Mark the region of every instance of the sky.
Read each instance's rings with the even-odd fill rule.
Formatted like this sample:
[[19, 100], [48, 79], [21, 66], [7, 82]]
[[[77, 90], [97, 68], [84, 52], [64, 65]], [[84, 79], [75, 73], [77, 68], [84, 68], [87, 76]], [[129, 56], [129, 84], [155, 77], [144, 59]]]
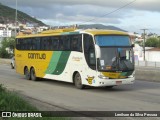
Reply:
[[[97, 24], [112, 25], [128, 31], [133, 32], [142, 33], [142, 29], [148, 29], [146, 33], [155, 33], [160, 35], [160, 0], [17, 0], [17, 9], [37, 18], [38, 19], [44, 22], [45, 24], [53, 26], [60, 26], [76, 24]], [[16, 8], [16, 0], [1, 0], [0, 3], [9, 6], [13, 8]], [[133, 2], [131, 1], [135, 1], [133, 3], [123, 8], [124, 9], [116, 10], [118, 9], [127, 4]], [[114, 12], [113, 13], [105, 16], [103, 15], [110, 13], [110, 12]], [[115, 12], [112, 11], [118, 10]]]

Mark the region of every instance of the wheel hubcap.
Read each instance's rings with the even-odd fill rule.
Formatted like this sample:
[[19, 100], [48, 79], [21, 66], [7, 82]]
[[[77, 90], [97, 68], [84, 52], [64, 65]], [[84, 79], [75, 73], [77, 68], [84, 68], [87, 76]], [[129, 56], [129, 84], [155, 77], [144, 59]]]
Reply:
[[76, 76], [76, 84], [77, 86], [81, 86], [81, 78], [79, 74], [77, 75]]

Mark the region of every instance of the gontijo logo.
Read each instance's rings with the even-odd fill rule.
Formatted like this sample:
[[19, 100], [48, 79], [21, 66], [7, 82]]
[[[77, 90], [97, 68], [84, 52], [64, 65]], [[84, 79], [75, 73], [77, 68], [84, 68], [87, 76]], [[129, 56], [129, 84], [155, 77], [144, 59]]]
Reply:
[[41, 53], [28, 53], [28, 58], [31, 59], [46, 59], [46, 54], [45, 53], [39, 54]]

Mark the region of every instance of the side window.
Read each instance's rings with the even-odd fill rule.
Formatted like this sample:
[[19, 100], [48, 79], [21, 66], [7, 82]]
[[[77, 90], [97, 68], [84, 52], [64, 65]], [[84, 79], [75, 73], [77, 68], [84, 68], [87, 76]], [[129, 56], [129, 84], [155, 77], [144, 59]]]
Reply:
[[16, 48], [17, 50], [21, 50], [21, 43], [22, 39], [16, 39]]
[[36, 43], [35, 38], [31, 38], [31, 40], [32, 50], [36, 50]]
[[70, 37], [68, 36], [62, 36], [61, 39], [63, 42], [63, 48], [64, 46], [63, 50], [65, 51], [69, 51], [70, 49]]
[[48, 50], [48, 49], [49, 45], [48, 47], [49, 42], [48, 44], [49, 38], [50, 37], [42, 37], [41, 40], [41, 50]]
[[26, 39], [21, 39], [20, 42], [20, 46], [21, 50], [26, 50], [27, 45], [26, 47], [26, 41], [27, 43]]
[[48, 38], [47, 41], [47, 50], [52, 50], [52, 41], [51, 37], [46, 37]]
[[60, 36], [58, 37], [59, 39], [59, 45], [58, 49], [59, 51], [63, 51], [64, 49], [64, 44], [65, 44], [63, 39], [64, 38]]
[[35, 50], [40, 50], [40, 42], [41, 38], [34, 38]]
[[32, 41], [33, 43], [32, 38], [27, 38], [25, 41], [25, 49], [28, 50], [33, 50], [33, 46]]
[[84, 35], [84, 40], [83, 38], [84, 42], [83, 40], [84, 46], [84, 53], [86, 61], [89, 67], [94, 70], [96, 69], [96, 64], [95, 49], [93, 39], [91, 35], [85, 34]]
[[72, 35], [71, 37], [70, 35], [71, 43], [71, 50], [73, 51], [77, 51], [82, 52], [82, 35]]
[[59, 41], [58, 37], [51, 37], [52, 41], [52, 49], [50, 50], [58, 50], [59, 42]]
[[28, 49], [27, 40], [28, 39], [23, 39], [23, 50], [27, 50]]
[[26, 38], [22, 39], [16, 39], [16, 48], [19, 50], [40, 50], [40, 38]]
[[69, 51], [70, 49], [70, 40], [69, 36], [60, 36], [59, 46], [59, 50], [65, 51]]

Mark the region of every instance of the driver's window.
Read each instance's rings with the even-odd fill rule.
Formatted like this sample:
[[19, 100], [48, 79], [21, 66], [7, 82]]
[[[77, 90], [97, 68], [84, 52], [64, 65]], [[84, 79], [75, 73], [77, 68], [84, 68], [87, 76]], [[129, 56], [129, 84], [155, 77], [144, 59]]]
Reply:
[[84, 52], [85, 58], [87, 63], [90, 68], [95, 70], [96, 68], [96, 64], [95, 49], [93, 39], [91, 35], [85, 34], [84, 35], [84, 40], [83, 38], [84, 42], [83, 40], [84, 46]]

